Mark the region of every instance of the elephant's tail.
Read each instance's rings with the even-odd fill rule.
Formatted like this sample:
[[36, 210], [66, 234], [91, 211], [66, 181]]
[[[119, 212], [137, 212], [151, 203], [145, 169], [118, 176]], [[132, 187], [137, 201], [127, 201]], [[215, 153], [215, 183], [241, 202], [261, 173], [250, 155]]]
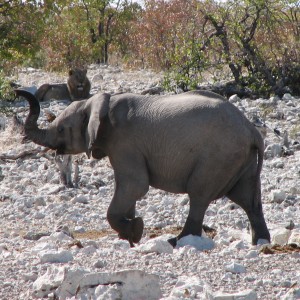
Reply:
[[254, 202], [255, 200], [255, 205], [260, 206], [261, 204], [261, 185], [260, 176], [262, 169], [263, 165], [264, 151], [264, 141], [261, 135], [258, 130], [254, 127], [253, 126], [255, 141], [255, 146], [257, 150], [257, 162], [256, 181], [256, 190], [255, 197]]

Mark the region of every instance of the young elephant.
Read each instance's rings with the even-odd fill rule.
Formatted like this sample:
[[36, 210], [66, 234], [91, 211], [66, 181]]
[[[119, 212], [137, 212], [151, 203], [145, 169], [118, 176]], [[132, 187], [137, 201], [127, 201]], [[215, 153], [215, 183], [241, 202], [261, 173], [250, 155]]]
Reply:
[[47, 129], [38, 129], [37, 122], [40, 110], [39, 103], [33, 95], [23, 90], [17, 90], [16, 94], [26, 98], [30, 105], [30, 111], [25, 123], [25, 134], [36, 143], [57, 150], [57, 154], [75, 154], [84, 152], [98, 159], [108, 156], [115, 173], [115, 192], [107, 213], [108, 223], [119, 233], [119, 237], [128, 240], [132, 246], [141, 240], [143, 229], [142, 217], [135, 218], [135, 202], [147, 193], [149, 185], [172, 193], [188, 193], [190, 200], [190, 210], [184, 228], [177, 238], [168, 241], [175, 246], [178, 239], [190, 234], [201, 236], [203, 219], [206, 209], [212, 201], [225, 195], [244, 209], [251, 223], [253, 244], [257, 243], [258, 239], [271, 239], [265, 222], [262, 209], [260, 183], [260, 173], [262, 168], [264, 145], [260, 134], [238, 109], [223, 98], [214, 93], [197, 91], [168, 96], [146, 96], [131, 94], [120, 94], [111, 96], [107, 94], [98, 94], [87, 100], [72, 103]]

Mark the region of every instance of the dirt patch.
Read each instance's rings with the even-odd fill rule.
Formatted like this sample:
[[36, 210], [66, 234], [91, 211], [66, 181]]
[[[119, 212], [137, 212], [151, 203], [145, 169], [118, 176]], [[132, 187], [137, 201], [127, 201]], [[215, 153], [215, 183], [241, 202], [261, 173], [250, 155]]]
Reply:
[[113, 230], [109, 229], [104, 229], [102, 230], [92, 230], [80, 233], [72, 233], [74, 237], [74, 239], [81, 240], [79, 239], [83, 239], [96, 240], [96, 239], [104, 237], [110, 234], [114, 234], [115, 233]]
[[[78, 240], [83, 239], [87, 239], [94, 240], [107, 236], [111, 234], [116, 234], [116, 232], [111, 229], [105, 229], [101, 230], [92, 230], [81, 233], [73, 233], [74, 238]], [[145, 228], [145, 234], [150, 238], [154, 238], [160, 236], [164, 234], [169, 234], [176, 235], [176, 236], [182, 231], [182, 227], [178, 226], [177, 227], [157, 228]], [[209, 237], [213, 239], [217, 233], [216, 230], [205, 225], [204, 224], [203, 228], [207, 235]]]

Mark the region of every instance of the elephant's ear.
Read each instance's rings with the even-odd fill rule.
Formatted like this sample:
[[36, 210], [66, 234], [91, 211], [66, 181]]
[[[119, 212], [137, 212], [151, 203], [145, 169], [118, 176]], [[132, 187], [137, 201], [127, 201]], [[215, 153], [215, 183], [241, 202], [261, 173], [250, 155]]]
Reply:
[[90, 157], [94, 145], [98, 136], [98, 139], [101, 135], [100, 133], [101, 127], [101, 123], [106, 115], [108, 114], [109, 106], [110, 94], [106, 94], [104, 93], [95, 97], [95, 96], [91, 98], [88, 104], [89, 115], [89, 119], [86, 132], [86, 141], [88, 149], [87, 150], [87, 156]]

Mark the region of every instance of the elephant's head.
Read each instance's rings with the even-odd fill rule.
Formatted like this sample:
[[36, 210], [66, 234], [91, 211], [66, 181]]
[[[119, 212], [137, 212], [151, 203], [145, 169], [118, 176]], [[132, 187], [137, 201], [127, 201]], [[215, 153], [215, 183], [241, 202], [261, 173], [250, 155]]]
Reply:
[[40, 106], [38, 101], [33, 94], [25, 90], [17, 89], [15, 95], [24, 97], [29, 103], [30, 107], [30, 111], [24, 126], [26, 137], [38, 144], [52, 149], [57, 150], [57, 154], [77, 154], [86, 152], [89, 157], [93, 149], [93, 146], [99, 133], [101, 120], [107, 115], [108, 111], [110, 95], [108, 94], [98, 94], [87, 100], [77, 101], [72, 103], [45, 129], [38, 128], [37, 122], [40, 112]]

